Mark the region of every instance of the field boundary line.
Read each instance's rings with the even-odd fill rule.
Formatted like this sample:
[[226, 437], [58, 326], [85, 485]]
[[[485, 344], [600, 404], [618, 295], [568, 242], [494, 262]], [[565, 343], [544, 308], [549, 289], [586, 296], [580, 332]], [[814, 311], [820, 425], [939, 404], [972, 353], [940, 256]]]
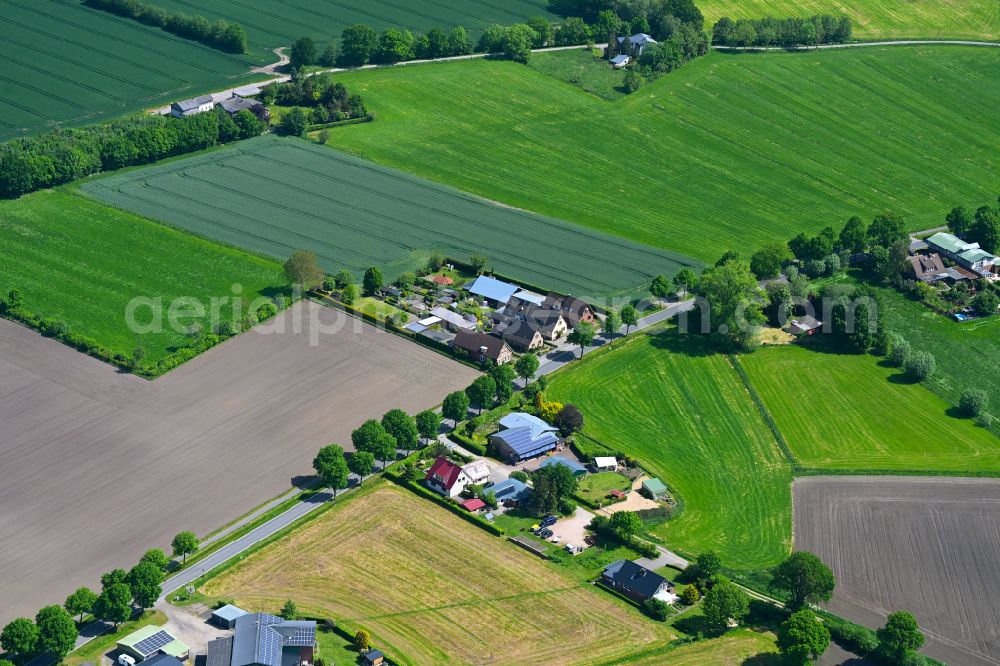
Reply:
[[798, 462], [773, 418], [739, 361], [738, 356], [730, 353], [726, 355], [732, 368], [739, 377], [757, 408], [760, 415], [771, 432], [787, 462], [792, 467], [793, 476], [799, 466]]

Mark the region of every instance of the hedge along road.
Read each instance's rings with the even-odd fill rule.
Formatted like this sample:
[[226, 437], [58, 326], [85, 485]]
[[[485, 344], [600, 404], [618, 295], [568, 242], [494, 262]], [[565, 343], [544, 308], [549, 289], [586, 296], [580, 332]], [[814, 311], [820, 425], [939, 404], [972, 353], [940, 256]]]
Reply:
[[891, 41], [857, 42], [838, 44], [766, 47], [762, 46], [734, 46], [712, 45], [714, 49], [722, 51], [742, 52], [765, 51], [810, 51], [832, 49], [855, 48], [886, 46], [944, 45], [992, 47], [1000, 47], [1000, 42], [977, 41], [967, 40], [893, 40]]

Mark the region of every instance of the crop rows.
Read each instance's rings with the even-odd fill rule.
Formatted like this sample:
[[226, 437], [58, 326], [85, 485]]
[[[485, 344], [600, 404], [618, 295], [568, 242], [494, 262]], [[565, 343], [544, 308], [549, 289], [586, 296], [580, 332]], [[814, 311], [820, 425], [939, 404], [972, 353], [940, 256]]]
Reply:
[[379, 30], [389, 27], [401, 27], [416, 31], [425, 31], [435, 26], [447, 27], [461, 25], [476, 33], [491, 21], [510, 25], [534, 15], [550, 15], [545, 0], [294, 0], [284, 2], [277, 0], [161, 0], [159, 4], [172, 11], [195, 14], [237, 22], [246, 28], [253, 47], [263, 49], [290, 44], [304, 34], [322, 42], [339, 38], [344, 26], [356, 23], [368, 24]]
[[245, 57], [229, 55], [146, 26], [65, 0], [42, 0], [38, 2], [11, 0], [0, 4], [0, 18], [5, 28], [0, 35], [0, 140], [37, 132], [55, 125], [78, 124], [102, 115], [123, 113], [155, 105], [154, 99], [168, 96], [177, 97], [219, 86], [222, 79], [248, 71], [250, 61]]
[[673, 273], [685, 258], [562, 222], [506, 208], [312, 143], [270, 136], [192, 158], [101, 179], [83, 186], [87, 194], [225, 243], [283, 259], [296, 249], [312, 249], [328, 271], [345, 267], [359, 274], [370, 265], [378, 265], [390, 276], [418, 267], [434, 249], [461, 260], [476, 252], [488, 254], [496, 271], [538, 286], [589, 297], [617, 295], [643, 288], [656, 273]]
[[713, 262], [728, 248], [748, 253], [765, 241], [786, 241], [798, 232], [842, 225], [852, 214], [870, 218], [885, 208], [898, 211], [915, 230], [939, 225], [952, 205], [996, 202], [996, 147], [1000, 141], [1000, 88], [994, 85], [1000, 49], [947, 47], [899, 47], [788, 54], [709, 55], [692, 62], [619, 102], [609, 103], [516, 63], [483, 60], [351, 73], [338, 78], [349, 88], [362, 89], [380, 121], [331, 134], [330, 143], [384, 164], [423, 175], [484, 197]]

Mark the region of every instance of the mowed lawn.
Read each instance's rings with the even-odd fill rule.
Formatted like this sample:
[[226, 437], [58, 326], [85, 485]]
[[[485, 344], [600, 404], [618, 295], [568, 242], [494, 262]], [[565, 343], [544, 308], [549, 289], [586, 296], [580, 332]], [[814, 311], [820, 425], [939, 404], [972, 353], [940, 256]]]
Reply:
[[1000, 438], [969, 420], [949, 415], [950, 404], [922, 386], [902, 379], [900, 371], [869, 355], [833, 354], [798, 346], [783, 346], [762, 349], [741, 357], [740, 361], [799, 463], [806, 467], [831, 469], [1000, 472]]
[[333, 619], [351, 633], [362, 627], [372, 633], [373, 643], [401, 664], [532, 663], [572, 664], [628, 661], [627, 654], [666, 643], [675, 636], [666, 625], [653, 622], [584, 582], [565, 575], [555, 567], [482, 530], [405, 489], [383, 482], [363, 495], [349, 499], [283, 539], [255, 553], [203, 586], [207, 596], [232, 599], [243, 608], [275, 612], [287, 598], [295, 601], [301, 614]]
[[753, 18], [765, 16], [807, 16], [822, 13], [845, 14], [851, 18], [854, 28], [854, 37], [860, 39], [913, 38], [954, 38], [980, 40], [1000, 38], [1000, 6], [993, 0], [702, 0], [697, 4], [704, 14], [709, 27], [722, 16], [734, 18]]
[[1000, 417], [1000, 398], [993, 389], [993, 378], [1000, 376], [1000, 316], [960, 323], [940, 315], [892, 290], [880, 289], [886, 313], [886, 320], [891, 329], [907, 338], [915, 350], [930, 351], [936, 358], [936, 372], [927, 382], [927, 386], [952, 404], [956, 405], [963, 390], [973, 387], [983, 388], [990, 397], [990, 412]]
[[708, 549], [717, 551], [729, 567], [756, 568], [774, 564], [787, 554], [791, 543], [791, 469], [726, 356], [712, 353], [670, 329], [658, 335], [639, 335], [610, 349], [599, 351], [553, 376], [547, 398], [577, 405], [585, 415], [584, 433], [612, 449], [632, 455], [677, 492], [684, 512], [657, 529], [665, 544], [692, 555]]
[[388, 279], [424, 266], [431, 251], [439, 250], [459, 262], [480, 251], [490, 258], [490, 267], [501, 274], [544, 288], [590, 298], [639, 291], [644, 293], [655, 274], [674, 272], [680, 265], [697, 261], [558, 220], [500, 206], [410, 174], [399, 172], [304, 140], [271, 135], [241, 142], [219, 150], [88, 181], [81, 190], [102, 200], [204, 236], [284, 260], [296, 249], [312, 250], [330, 274], [347, 267], [358, 279], [369, 266], [378, 266]]
[[759, 664], [763, 666], [772, 666], [779, 663], [774, 635], [745, 629], [735, 629], [717, 639], [693, 643], [650, 654], [630, 661], [630, 666], [659, 666], [663, 664], [674, 666], [739, 666], [747, 664]]
[[461, 24], [476, 37], [489, 23], [511, 24], [521, 22], [532, 16], [541, 15], [557, 21], [557, 16], [549, 12], [547, 0], [446, 0], [405, 0], [311, 0], [307, 2], [288, 2], [281, 0], [255, 0], [251, 2], [233, 2], [229, 0], [157, 0], [157, 4], [172, 12], [203, 15], [214, 21], [219, 18], [239, 23], [245, 27], [252, 48], [255, 52], [290, 45], [299, 37], [308, 36], [321, 43], [338, 40], [344, 27], [357, 23], [368, 24], [380, 32], [388, 27], [404, 28], [415, 32], [425, 32], [434, 27], [449, 28]]
[[[279, 264], [221, 246], [71, 193], [50, 190], [0, 202], [0, 292], [6, 295], [13, 287], [22, 291], [26, 307], [41, 316], [65, 323], [70, 330], [93, 339], [112, 350], [129, 356], [138, 345], [145, 349], [147, 363], [153, 363], [170, 354], [175, 346], [188, 343], [186, 334], [172, 330], [165, 315], [162, 331], [139, 335], [130, 331], [126, 323], [126, 308], [133, 298], [163, 299], [164, 311], [178, 297], [196, 297], [208, 311], [210, 297], [230, 298], [219, 311], [228, 318], [232, 310], [233, 285], [241, 285], [239, 298], [249, 300], [283, 287], [285, 281]], [[149, 322], [151, 309], [143, 307], [136, 311], [136, 321]]]
[[338, 79], [362, 95], [379, 120], [330, 132], [331, 145], [515, 206], [714, 262], [727, 248], [748, 251], [767, 240], [786, 240], [799, 232], [841, 224], [854, 214], [869, 218], [884, 208], [900, 212], [913, 229], [935, 226], [954, 202], [994, 200], [998, 173], [995, 155], [1000, 138], [1000, 86], [995, 85], [1000, 49], [961, 47], [900, 47], [818, 52], [727, 55], [712, 53], [612, 104], [569, 84], [517, 63], [484, 60], [349, 73]]
[[226, 53], [122, 17], [85, 6], [76, 0], [3, 0], [0, 9], [0, 141], [62, 127], [92, 123], [256, 79], [248, 74], [255, 59]]

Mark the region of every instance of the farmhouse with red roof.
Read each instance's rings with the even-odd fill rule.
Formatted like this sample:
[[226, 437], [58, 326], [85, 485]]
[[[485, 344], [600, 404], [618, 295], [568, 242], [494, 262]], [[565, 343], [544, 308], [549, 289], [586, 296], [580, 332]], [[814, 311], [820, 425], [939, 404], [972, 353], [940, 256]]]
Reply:
[[460, 466], [444, 458], [439, 456], [428, 471], [425, 477], [425, 484], [431, 489], [447, 497], [452, 498], [461, 494], [470, 481], [467, 475]]

